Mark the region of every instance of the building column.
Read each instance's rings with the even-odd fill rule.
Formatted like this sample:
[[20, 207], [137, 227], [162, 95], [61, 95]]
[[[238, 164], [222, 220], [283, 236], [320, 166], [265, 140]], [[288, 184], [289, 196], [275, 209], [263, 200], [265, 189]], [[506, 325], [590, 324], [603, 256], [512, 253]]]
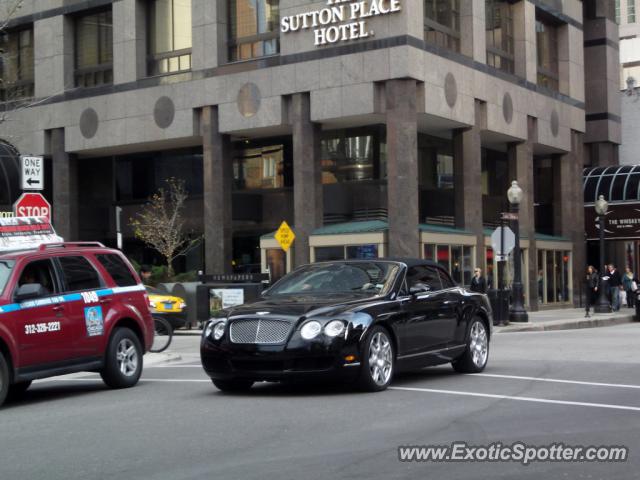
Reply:
[[584, 0], [584, 69], [586, 128], [584, 140], [588, 145], [588, 161], [584, 163], [594, 167], [618, 164], [618, 147], [621, 142], [621, 112], [620, 87], [619, 30], [615, 22], [615, 0]]
[[69, 16], [60, 15], [34, 21], [34, 51], [35, 85], [35, 98], [44, 98], [61, 94], [66, 90], [74, 87], [74, 32], [73, 19]]
[[574, 304], [579, 305], [581, 292], [584, 288], [582, 284], [583, 274], [586, 267], [586, 253], [584, 217], [584, 201], [582, 185], [583, 181], [582, 173], [583, 165], [583, 134], [575, 131], [571, 131], [571, 151], [554, 159], [554, 232], [570, 240], [573, 244], [573, 260], [572, 264]]
[[230, 152], [230, 140], [228, 136], [220, 133], [219, 126], [218, 108], [214, 106], [207, 106], [202, 109], [201, 118], [201, 124], [203, 140], [204, 213], [205, 261], [205, 269], [207, 274], [230, 273], [232, 268], [232, 163]]
[[128, 83], [146, 77], [147, 33], [146, 11], [147, 5], [139, 0], [122, 0], [113, 3], [113, 66], [114, 84]]
[[193, 71], [203, 70], [225, 64], [228, 60], [228, 7], [229, 1], [192, 0], [192, 67]]
[[453, 137], [454, 145], [454, 192], [455, 224], [456, 228], [463, 229], [476, 234], [476, 266], [483, 268], [484, 248], [483, 214], [482, 205], [482, 171], [481, 160], [482, 156], [481, 131], [480, 125], [475, 125], [471, 128], [456, 130]]
[[519, 1], [513, 5], [514, 37], [515, 74], [533, 83], [537, 83], [537, 58], [535, 12], [536, 7], [533, 2], [525, 1]]
[[485, 19], [485, 2], [471, 1], [462, 1], [460, 7], [461, 53], [472, 58], [476, 61], [482, 63], [486, 63], [486, 42]]
[[[538, 311], [537, 259], [537, 251], [535, 233], [534, 188], [533, 145], [530, 140], [520, 143], [513, 143], [508, 145], [509, 165], [509, 180], [516, 180], [523, 191], [523, 199], [519, 208], [519, 225], [521, 238], [526, 237], [530, 243], [527, 252], [527, 271], [528, 279], [527, 290], [530, 311]], [[522, 280], [523, 284], [525, 280], [523, 276]]]
[[419, 215], [418, 167], [417, 120], [417, 82], [412, 79], [388, 80], [385, 85], [386, 103], [387, 153], [388, 213], [389, 232], [388, 236], [389, 248], [389, 256], [420, 258]]
[[53, 212], [53, 223], [57, 233], [66, 241], [78, 240], [78, 217], [79, 213], [77, 163], [75, 156], [65, 151], [65, 128], [58, 128], [50, 131], [50, 149], [52, 160], [53, 202], [52, 208]]
[[309, 237], [314, 230], [323, 225], [323, 191], [320, 158], [320, 125], [311, 122], [310, 94], [306, 93], [292, 94], [289, 119], [292, 127], [293, 144], [294, 210], [294, 231], [296, 236], [294, 244], [294, 267], [309, 263], [310, 257]]

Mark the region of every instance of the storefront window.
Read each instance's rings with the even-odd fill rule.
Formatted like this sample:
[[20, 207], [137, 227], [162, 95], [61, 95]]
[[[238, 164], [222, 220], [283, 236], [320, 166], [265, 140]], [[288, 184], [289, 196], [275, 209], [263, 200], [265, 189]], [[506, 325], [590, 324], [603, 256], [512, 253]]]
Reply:
[[538, 85], [554, 90], [558, 90], [559, 86], [558, 47], [558, 36], [557, 27], [548, 20], [537, 15], [536, 22], [537, 62], [537, 81]]
[[463, 285], [470, 285], [473, 269], [472, 260], [472, 255], [473, 251], [471, 246], [456, 245], [428, 244], [423, 244], [423, 255], [425, 260], [435, 261], [442, 267], [449, 272], [456, 283]]
[[374, 244], [364, 244], [366, 245], [346, 246], [346, 259], [371, 259], [379, 257], [378, 252], [378, 245]]
[[487, 64], [494, 67], [510, 73], [514, 73], [514, 48], [513, 25], [513, 16], [511, 3], [505, 0], [485, 0], [486, 22]]
[[75, 21], [75, 83], [77, 87], [88, 87], [113, 83], [113, 33], [112, 10], [77, 17]]
[[229, 61], [246, 60], [279, 53], [279, 0], [229, 0], [229, 22], [230, 26], [229, 45]]
[[318, 262], [324, 261], [343, 260], [345, 259], [345, 255], [344, 246], [334, 246], [330, 247], [315, 247], [315, 261]]
[[148, 67], [148, 75], [153, 76], [191, 70], [192, 27], [191, 0], [152, 0], [149, 4]]
[[571, 256], [571, 252], [563, 250], [538, 250], [538, 292], [539, 302], [544, 304], [565, 303], [572, 301], [572, 291], [570, 282]]
[[424, 0], [424, 12], [425, 16], [424, 20], [425, 40], [430, 43], [458, 52], [460, 51], [460, 0]]
[[0, 66], [0, 101], [10, 101], [34, 96], [34, 60], [33, 37], [33, 28], [29, 28], [0, 35], [0, 41], [4, 44], [3, 48], [4, 52]]
[[361, 245], [335, 246], [325, 247], [315, 247], [315, 261], [326, 261], [350, 259], [368, 259], [379, 258], [377, 244], [363, 244]]
[[278, 189], [287, 186], [291, 186], [291, 175], [285, 173], [284, 152], [283, 144], [271, 146], [244, 149], [238, 151], [233, 161], [234, 186], [236, 190]]

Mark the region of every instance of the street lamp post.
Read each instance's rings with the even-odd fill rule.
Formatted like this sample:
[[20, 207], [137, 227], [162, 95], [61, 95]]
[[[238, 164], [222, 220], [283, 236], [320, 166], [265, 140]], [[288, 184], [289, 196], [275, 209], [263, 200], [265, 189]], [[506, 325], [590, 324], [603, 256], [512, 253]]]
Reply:
[[528, 315], [524, 306], [523, 290], [521, 270], [521, 256], [518, 212], [519, 214], [519, 206], [523, 197], [523, 192], [516, 181], [513, 181], [507, 193], [508, 199], [511, 206], [511, 210], [515, 217], [513, 224], [515, 237], [514, 256], [514, 280], [512, 286], [513, 301], [510, 307], [509, 314], [509, 322], [528, 322]]
[[607, 282], [604, 278], [607, 274], [604, 262], [605, 253], [604, 248], [605, 219], [608, 209], [608, 203], [601, 194], [595, 204], [595, 209], [598, 216], [599, 226], [600, 267], [601, 267], [599, 278], [600, 278], [598, 286], [598, 298], [594, 310], [595, 313], [610, 313], [610, 306], [606, 294], [606, 288]]

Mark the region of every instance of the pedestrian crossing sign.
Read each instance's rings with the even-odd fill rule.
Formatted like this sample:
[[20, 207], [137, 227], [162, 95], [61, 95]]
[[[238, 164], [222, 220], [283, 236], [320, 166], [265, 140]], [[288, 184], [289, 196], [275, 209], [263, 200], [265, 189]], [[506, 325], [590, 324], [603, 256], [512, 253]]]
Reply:
[[286, 221], [283, 221], [279, 228], [274, 235], [276, 240], [284, 251], [287, 252], [293, 243], [295, 239], [295, 235], [293, 231], [289, 226]]

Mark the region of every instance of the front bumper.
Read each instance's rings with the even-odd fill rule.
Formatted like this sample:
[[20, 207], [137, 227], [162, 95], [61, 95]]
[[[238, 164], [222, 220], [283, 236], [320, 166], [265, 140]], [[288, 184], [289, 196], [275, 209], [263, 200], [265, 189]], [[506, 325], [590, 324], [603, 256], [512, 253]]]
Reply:
[[[201, 359], [204, 370], [213, 380], [226, 380], [239, 378], [257, 381], [282, 381], [331, 380], [351, 382], [356, 380], [360, 371], [360, 355], [356, 333], [352, 332], [348, 338], [329, 338], [322, 335], [312, 340], [303, 340], [297, 332], [283, 345], [251, 344], [235, 344], [229, 341], [228, 335], [218, 342], [203, 336], [201, 342]], [[350, 355], [356, 358], [350, 361], [344, 359]]]

